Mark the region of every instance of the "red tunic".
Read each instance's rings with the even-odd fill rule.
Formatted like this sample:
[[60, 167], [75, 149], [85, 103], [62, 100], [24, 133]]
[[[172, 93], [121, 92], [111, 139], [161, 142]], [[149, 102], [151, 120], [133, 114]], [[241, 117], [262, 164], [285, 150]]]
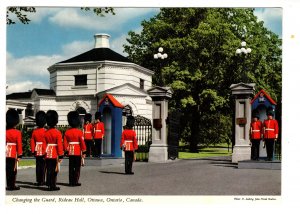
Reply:
[[104, 124], [101, 122], [99, 122], [95, 124], [94, 127], [94, 139], [101, 139], [103, 138], [105, 133]]
[[85, 124], [84, 127], [84, 139], [87, 140], [92, 140], [93, 133], [94, 129], [93, 131], [93, 126], [90, 122], [89, 124]]
[[54, 128], [51, 128], [47, 130], [45, 134], [45, 140], [47, 145], [46, 148], [46, 159], [55, 159], [59, 156], [63, 156], [64, 152], [63, 150], [62, 135], [60, 131]]
[[278, 124], [277, 120], [272, 119], [270, 120], [265, 120], [263, 124], [264, 128], [264, 138], [267, 139], [274, 139], [278, 137], [279, 127], [278, 129]]
[[261, 139], [262, 129], [263, 125], [261, 121], [259, 120], [255, 121], [253, 121], [250, 126], [250, 129], [251, 139]]
[[32, 153], [36, 152], [36, 156], [41, 156], [45, 155], [46, 151], [46, 144], [45, 137], [46, 129], [44, 128], [37, 128], [32, 132], [32, 136], [30, 142], [31, 147], [31, 151]]
[[82, 152], [84, 152], [86, 151], [86, 147], [82, 131], [76, 128], [71, 128], [67, 130], [64, 135], [64, 147], [65, 151], [68, 151], [68, 155], [71, 156], [81, 156]]
[[138, 149], [138, 146], [136, 136], [136, 132], [133, 130], [132, 130], [127, 129], [123, 131], [122, 134], [120, 146], [122, 148], [124, 144], [125, 146], [125, 151], [133, 151]]
[[14, 128], [6, 130], [6, 157], [11, 158], [17, 158], [18, 156], [22, 156], [23, 153], [22, 148], [22, 136], [21, 131], [18, 130]]

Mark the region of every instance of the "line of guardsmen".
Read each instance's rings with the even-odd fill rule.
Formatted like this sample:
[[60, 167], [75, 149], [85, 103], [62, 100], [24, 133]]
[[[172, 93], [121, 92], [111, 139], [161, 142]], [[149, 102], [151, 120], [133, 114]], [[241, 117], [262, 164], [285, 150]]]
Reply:
[[[68, 113], [67, 117], [70, 128], [65, 133], [63, 138], [61, 132], [56, 127], [58, 120], [58, 113], [52, 109], [46, 112], [40, 111], [36, 113], [36, 122], [37, 128], [33, 130], [30, 142], [31, 153], [36, 157], [36, 183], [33, 185], [40, 186], [47, 185], [48, 191], [55, 191], [61, 189], [55, 185], [60, 168], [60, 164], [64, 156], [69, 156], [69, 186], [82, 186], [79, 182], [80, 172], [81, 166], [84, 166], [84, 159], [86, 155], [90, 156], [93, 145], [93, 137], [95, 142], [95, 156], [100, 158], [101, 150], [101, 146], [104, 135], [104, 125], [101, 121], [101, 116], [99, 112], [96, 112], [95, 117], [96, 122], [93, 126], [91, 123], [91, 114], [85, 115], [85, 123], [83, 131], [79, 129], [80, 123], [79, 113], [75, 110]], [[18, 161], [22, 158], [23, 153], [22, 146], [22, 132], [16, 129], [19, 122], [19, 113], [14, 109], [9, 109], [6, 114], [6, 179], [7, 185], [6, 190], [11, 191], [21, 189], [16, 185], [16, 181]], [[122, 139], [120, 143], [120, 148], [125, 151], [125, 170], [126, 174], [133, 174], [132, 169], [132, 164], [134, 157], [134, 152], [138, 147], [135, 130], [132, 130], [134, 123], [134, 117], [130, 116], [127, 121], [126, 128], [122, 134]], [[48, 129], [44, 128], [47, 123]]]
[[259, 158], [259, 154], [260, 142], [262, 139], [264, 143], [263, 148], [267, 147], [266, 148], [267, 154], [267, 160], [272, 162], [273, 158], [274, 144], [277, 142], [279, 130], [278, 124], [277, 120], [273, 119], [274, 115], [274, 111], [272, 107], [268, 108], [266, 113], [267, 115], [267, 119], [262, 122], [259, 119], [259, 113], [256, 109], [252, 113], [252, 118], [253, 118], [250, 126], [250, 130], [249, 135], [250, 133], [251, 149], [251, 159], [254, 160], [258, 160]]

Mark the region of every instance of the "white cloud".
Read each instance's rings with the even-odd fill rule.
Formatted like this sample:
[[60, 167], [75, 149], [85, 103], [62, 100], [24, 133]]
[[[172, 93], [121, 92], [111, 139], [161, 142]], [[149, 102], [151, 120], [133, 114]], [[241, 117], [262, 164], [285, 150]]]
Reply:
[[91, 12], [92, 11], [86, 12], [83, 11], [78, 8], [65, 8], [59, 10], [54, 14], [49, 16], [49, 21], [62, 27], [73, 27], [85, 29], [90, 30], [98, 30], [100, 29], [104, 31], [108, 30], [115, 31], [121, 28], [122, 24], [133, 19], [144, 15], [153, 12], [160, 10], [157, 8], [116, 8], [115, 11], [116, 15], [106, 14], [105, 17], [100, 17]]
[[47, 69], [49, 66], [64, 59], [60, 56], [56, 55], [48, 56], [28, 56], [20, 58], [16, 58], [9, 53], [7, 53], [6, 79], [6, 84], [9, 86], [6, 92], [9, 93], [26, 91], [35, 87], [40, 88], [49, 88], [49, 73]]
[[73, 57], [84, 52], [89, 50], [93, 48], [94, 47], [94, 43], [91, 41], [73, 41], [72, 43], [68, 44], [62, 46], [62, 54], [65, 59], [68, 58]]
[[7, 84], [6, 94], [10, 94], [16, 92], [25, 92], [31, 90], [35, 88], [44, 89], [49, 89], [49, 84], [45, 84], [44, 82], [39, 82], [27, 80], [28, 81], [14, 82], [16, 83]]

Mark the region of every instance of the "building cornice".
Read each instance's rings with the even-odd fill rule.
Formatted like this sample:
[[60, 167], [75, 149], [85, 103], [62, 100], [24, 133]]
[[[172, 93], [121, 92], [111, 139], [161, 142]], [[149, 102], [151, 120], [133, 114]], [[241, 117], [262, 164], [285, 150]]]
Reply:
[[84, 69], [91, 69], [95, 68], [95, 69], [100, 66], [109, 66], [122, 67], [126, 68], [125, 67], [133, 68], [139, 71], [148, 75], [154, 75], [154, 71], [148, 69], [133, 63], [126, 62], [106, 61], [98, 61], [96, 62], [88, 62], [68, 63], [58, 63], [53, 65], [48, 68], [48, 70], [50, 74], [58, 70], [59, 69], [69, 70]]

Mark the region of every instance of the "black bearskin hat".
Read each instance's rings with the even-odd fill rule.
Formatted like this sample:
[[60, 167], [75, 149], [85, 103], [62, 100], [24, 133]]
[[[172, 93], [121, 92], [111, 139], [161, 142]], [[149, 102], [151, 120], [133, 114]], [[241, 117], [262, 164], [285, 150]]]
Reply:
[[96, 112], [95, 115], [95, 120], [98, 119], [101, 121], [101, 113], [100, 112]]
[[46, 114], [46, 118], [47, 124], [49, 127], [53, 127], [56, 126], [57, 122], [58, 124], [58, 113], [54, 110], [48, 110]]
[[80, 122], [79, 113], [76, 111], [70, 111], [67, 116], [67, 118], [69, 125], [73, 128], [79, 127], [80, 126]]
[[89, 121], [90, 123], [92, 120], [92, 115], [90, 113], [86, 113], [88, 114], [85, 114], [84, 119], [85, 122]]
[[44, 127], [47, 121], [46, 120], [46, 113], [43, 111], [38, 111], [35, 116], [36, 125], [40, 128]]
[[271, 107], [270, 106], [267, 110], [267, 114], [266, 112], [267, 116], [274, 116], [274, 109]]
[[253, 110], [252, 114], [252, 118], [256, 118], [259, 119], [259, 113], [256, 109], [254, 110]]
[[18, 110], [13, 109], [9, 109], [6, 113], [6, 124], [7, 128], [12, 128], [18, 124], [19, 122], [19, 115], [17, 111]]
[[127, 119], [126, 123], [126, 127], [131, 128], [133, 127], [135, 122], [135, 118], [132, 116], [128, 116]]

